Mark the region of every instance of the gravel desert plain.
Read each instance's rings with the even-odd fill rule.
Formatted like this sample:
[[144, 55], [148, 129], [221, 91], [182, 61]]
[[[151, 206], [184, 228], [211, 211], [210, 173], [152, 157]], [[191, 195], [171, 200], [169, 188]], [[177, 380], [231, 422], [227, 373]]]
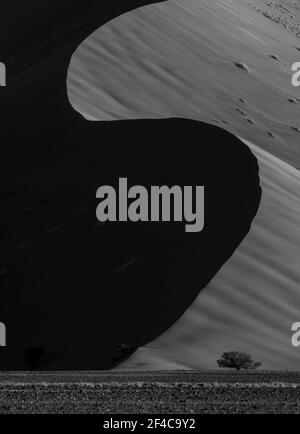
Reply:
[[0, 414], [29, 414], [67, 414], [71, 413], [82, 414], [207, 414], [255, 414], [259, 413], [280, 414], [300, 413], [300, 373], [261, 372], [233, 373], [228, 372], [164, 371], [129, 372], [105, 372], [32, 373], [0, 374]]

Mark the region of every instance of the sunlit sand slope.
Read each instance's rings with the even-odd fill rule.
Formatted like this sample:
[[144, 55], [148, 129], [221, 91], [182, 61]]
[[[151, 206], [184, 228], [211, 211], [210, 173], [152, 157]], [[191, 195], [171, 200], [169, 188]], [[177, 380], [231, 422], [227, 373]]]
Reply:
[[[142, 347], [160, 336], [178, 320], [231, 256], [249, 231], [261, 199], [257, 160], [247, 146], [236, 137], [218, 126], [189, 119], [144, 119], [108, 122], [89, 122], [72, 108], [68, 99], [66, 81], [71, 58], [77, 47], [97, 28], [105, 25], [115, 17], [152, 0], [103, 1], [91, 0], [87, 4], [96, 6], [86, 14], [78, 14], [83, 0], [66, 0], [55, 10], [51, 2], [49, 14], [37, 13], [36, 0], [29, 0], [26, 4], [32, 20], [26, 20], [17, 32], [11, 32], [11, 26], [17, 24], [10, 15], [8, 6], [3, 8], [1, 19], [9, 24], [8, 68], [9, 85], [2, 90], [0, 108], [2, 152], [0, 162], [0, 278], [1, 289], [0, 320], [6, 325], [8, 345], [0, 348], [0, 370], [22, 370], [29, 367], [51, 370], [72, 370], [103, 369], [113, 364], [120, 344], [126, 342], [133, 347]], [[182, 222], [153, 222], [100, 224], [95, 212], [99, 202], [95, 197], [100, 185], [110, 185], [118, 189], [119, 177], [126, 177], [129, 185], [141, 185], [147, 188], [158, 185], [205, 186], [205, 230], [192, 234], [185, 232]], [[64, 19], [68, 4], [76, 17]], [[92, 61], [86, 63], [86, 71], [94, 67]], [[125, 99], [130, 107], [130, 93]], [[130, 88], [124, 80], [124, 90]]]
[[299, 258], [300, 254], [300, 175], [298, 171], [253, 145], [249, 144], [258, 159], [260, 166], [260, 174], [263, 193], [260, 209], [249, 234], [235, 253], [209, 285], [201, 292], [196, 301], [180, 320], [166, 333], [158, 339], [136, 353], [125, 367], [157, 368], [161, 367], [168, 368], [209, 368], [216, 367], [216, 360], [223, 351], [235, 349], [249, 352], [262, 361], [265, 369], [299, 369], [299, 348], [294, 348], [291, 343], [291, 324], [300, 320], [300, 298], [299, 294], [300, 270]]
[[[261, 147], [296, 167], [300, 168], [299, 142], [300, 138], [300, 88], [293, 87], [291, 81], [292, 74], [291, 67], [293, 63], [300, 61], [300, 42], [294, 33], [260, 14], [254, 9], [258, 2], [243, 0], [170, 0], [165, 2], [146, 6], [119, 17], [100, 28], [84, 41], [75, 52], [69, 69], [68, 90], [71, 104], [87, 118], [98, 120], [133, 119], [137, 118], [186, 117], [201, 120], [221, 126]], [[300, 10], [291, 10], [291, 15], [300, 22]], [[270, 9], [265, 5], [266, 12]]]
[[[269, 369], [299, 369], [300, 351], [291, 345], [291, 324], [300, 320], [300, 174], [295, 168], [300, 168], [299, 147], [299, 90], [291, 86], [291, 64], [299, 60], [299, 41], [292, 32], [256, 12], [260, 2], [195, 0], [174, 0], [145, 7], [122, 16], [101, 28], [83, 43], [75, 53], [69, 69], [68, 91], [71, 104], [89, 120], [106, 120], [147, 118], [160, 118], [175, 116], [203, 120], [226, 128], [245, 139], [259, 160], [263, 196], [260, 208], [249, 235], [213, 280], [199, 296], [194, 304], [169, 331], [147, 346], [140, 349], [123, 367], [138, 368], [211, 368], [216, 366], [216, 359], [223, 351], [232, 349], [248, 351]], [[295, 20], [299, 11], [293, 10]]]

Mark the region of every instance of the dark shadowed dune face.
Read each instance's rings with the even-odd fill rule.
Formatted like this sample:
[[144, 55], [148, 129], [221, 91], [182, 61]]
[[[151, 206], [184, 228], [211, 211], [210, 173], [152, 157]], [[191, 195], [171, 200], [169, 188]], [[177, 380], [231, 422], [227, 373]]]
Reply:
[[[80, 42], [98, 27], [124, 12], [137, 7], [142, 2], [88, 2], [81, 19], [83, 2], [65, 1], [60, 7], [65, 11], [72, 6], [73, 15], [69, 20], [67, 33], [62, 32], [64, 21], [53, 12], [50, 31], [35, 29], [25, 26], [22, 35], [29, 40], [28, 46], [23, 42], [23, 52], [11, 60], [10, 70], [11, 82], [1, 93], [1, 140], [2, 144], [0, 206], [1, 227], [0, 268], [6, 271], [1, 276], [1, 295], [0, 318], [8, 327], [7, 348], [1, 348], [0, 369], [23, 369], [25, 348], [44, 347], [45, 354], [40, 362], [40, 369], [96, 369], [110, 363], [116, 346], [123, 341], [135, 346], [143, 345], [161, 334], [179, 318], [232, 254], [248, 232], [259, 205], [261, 195], [257, 161], [247, 146], [231, 134], [214, 126], [186, 119], [136, 120], [112, 122], [88, 122], [72, 109], [67, 98], [66, 75], [72, 54]], [[119, 177], [127, 177], [129, 185], [205, 186], [205, 224], [203, 232], [186, 234], [183, 223], [114, 223], [98, 224], [95, 213], [97, 205], [96, 191], [100, 185], [117, 185]], [[26, 2], [27, 11], [34, 7], [34, 2]], [[39, 49], [30, 54], [39, 39]]]

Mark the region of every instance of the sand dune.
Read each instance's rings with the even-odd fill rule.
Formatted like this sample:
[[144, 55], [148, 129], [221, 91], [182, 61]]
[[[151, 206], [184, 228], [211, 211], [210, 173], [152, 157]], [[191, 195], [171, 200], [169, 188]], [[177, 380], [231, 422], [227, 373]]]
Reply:
[[299, 320], [300, 304], [299, 290], [300, 274], [299, 258], [300, 250], [300, 175], [298, 171], [255, 146], [248, 143], [258, 159], [260, 167], [260, 174], [263, 194], [259, 212], [246, 239], [209, 285], [202, 291], [193, 305], [171, 329], [156, 341], [141, 349], [126, 363], [126, 367], [156, 368], [163, 367], [169, 368], [182, 367], [195, 369], [199, 367], [208, 369], [216, 366], [216, 359], [223, 351], [234, 349], [250, 352], [259, 360], [263, 361], [265, 369], [299, 369], [299, 349], [292, 347], [290, 325]]
[[[61, 15], [55, 16], [50, 28], [46, 26], [39, 32], [40, 22], [35, 15], [31, 26], [23, 26], [10, 44], [12, 53], [15, 41], [22, 35], [22, 50], [9, 66], [8, 85], [1, 93], [0, 118], [3, 144], [0, 166], [1, 187], [0, 192], [0, 275], [1, 291], [0, 318], [7, 328], [7, 347], [1, 347], [0, 369], [21, 370], [27, 367], [31, 357], [38, 358], [33, 364], [40, 369], [98, 369], [111, 366], [120, 343], [128, 342], [134, 347], [141, 347], [159, 336], [176, 322], [227, 260], [248, 233], [261, 199], [257, 160], [247, 146], [231, 134], [217, 126], [189, 119], [146, 119], [106, 122], [88, 122], [71, 107], [67, 97], [66, 80], [71, 57], [77, 46], [98, 27], [119, 15], [151, 1], [101, 2], [96, 6], [94, 1], [95, 9], [75, 20], [61, 32]], [[207, 221], [204, 230], [193, 235], [185, 232], [181, 222], [152, 222], [99, 224], [95, 213], [98, 203], [95, 193], [101, 185], [118, 186], [119, 177], [127, 177], [131, 185], [142, 185], [148, 188], [155, 185], [204, 185], [208, 192], [205, 203]], [[25, 6], [35, 12], [36, 1], [32, 0]], [[75, 10], [83, 4], [81, 0], [76, 0]]]
[[[0, 317], [9, 331], [7, 348], [1, 348], [0, 369], [24, 369], [24, 348], [43, 346], [47, 352], [40, 369], [94, 369], [110, 363], [117, 344], [127, 340], [139, 346], [152, 342], [138, 351], [124, 366], [148, 368], [213, 367], [221, 351], [234, 348], [249, 351], [263, 362], [265, 368], [298, 369], [299, 351], [291, 346], [290, 324], [299, 320], [299, 167], [299, 89], [292, 88], [290, 65], [299, 60], [299, 42], [296, 25], [299, 11], [291, 0], [282, 0], [285, 10], [276, 2], [237, 0], [220, 1], [170, 0], [135, 10], [107, 23], [120, 14], [152, 1], [132, 0], [115, 2], [81, 1], [49, 2], [47, 13], [37, 7], [37, 0], [30, 0], [26, 5], [26, 21], [21, 9], [13, 16], [6, 0], [0, 19], [5, 22], [0, 49], [8, 68], [8, 86], [1, 89], [1, 138], [2, 142], [0, 210], [1, 228], [0, 261], [1, 296]], [[95, 219], [95, 191], [101, 184], [114, 181], [122, 172], [151, 184], [205, 181], [211, 186], [218, 200], [210, 198], [212, 210], [207, 232], [187, 240], [171, 226], [143, 229], [99, 226]], [[215, 126], [221, 126], [247, 141], [259, 160], [263, 193], [261, 206], [250, 233], [231, 257], [235, 249], [248, 231], [260, 198], [256, 160], [248, 149], [232, 136]], [[87, 122], [69, 106], [66, 90], [66, 77], [71, 55], [80, 42], [101, 25], [75, 52], [69, 70], [68, 88], [71, 104], [87, 118], [110, 122]], [[189, 120], [165, 119], [174, 116], [205, 121], [213, 126]], [[205, 290], [179, 320], [175, 323], [205, 285]], [[224, 207], [228, 188], [232, 207]], [[208, 286], [210, 279], [229, 257], [225, 264]], [[157, 275], [165, 277], [157, 286]], [[291, 19], [291, 29], [285, 24]], [[167, 332], [153, 340], [172, 325]]]
[[[88, 119], [93, 120], [180, 117], [202, 120], [224, 127], [244, 139], [258, 158], [263, 194], [260, 209], [247, 238], [179, 321], [158, 339], [141, 349], [122, 367], [139, 368], [212, 368], [221, 351], [234, 349], [249, 351], [269, 369], [299, 369], [299, 350], [291, 346], [291, 324], [300, 320], [300, 234], [300, 173], [295, 169], [300, 167], [299, 139], [299, 100], [291, 83], [290, 65], [299, 60], [299, 42], [294, 31], [278, 24], [261, 12], [267, 7], [266, 2], [191, 0], [175, 0], [148, 6], [122, 16], [101, 28], [88, 38], [74, 54], [69, 70], [68, 91], [71, 104]], [[293, 9], [293, 22], [299, 20], [299, 9]]]
[[[258, 13], [254, 8], [255, 3], [244, 0], [213, 1], [207, 0], [170, 0], [165, 2], [146, 6], [118, 17], [98, 30], [83, 42], [73, 55], [68, 76], [68, 91], [71, 104], [88, 119], [103, 120], [173, 117], [187, 117], [218, 125], [254, 143], [295, 167], [300, 168], [299, 142], [300, 138], [300, 90], [291, 85], [291, 65], [300, 60], [300, 42], [292, 32]], [[238, 67], [239, 63], [246, 65], [248, 72]], [[300, 11], [296, 18], [300, 20]]]

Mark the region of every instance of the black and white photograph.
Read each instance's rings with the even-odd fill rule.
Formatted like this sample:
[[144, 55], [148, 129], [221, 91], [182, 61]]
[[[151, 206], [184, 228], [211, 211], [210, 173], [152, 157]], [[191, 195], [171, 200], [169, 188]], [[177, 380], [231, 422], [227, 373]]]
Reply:
[[98, 415], [96, 431], [179, 430], [201, 429], [201, 414], [300, 414], [300, 0], [1, 0], [0, 18], [0, 414], [85, 415], [81, 422], [84, 428], [87, 415]]

